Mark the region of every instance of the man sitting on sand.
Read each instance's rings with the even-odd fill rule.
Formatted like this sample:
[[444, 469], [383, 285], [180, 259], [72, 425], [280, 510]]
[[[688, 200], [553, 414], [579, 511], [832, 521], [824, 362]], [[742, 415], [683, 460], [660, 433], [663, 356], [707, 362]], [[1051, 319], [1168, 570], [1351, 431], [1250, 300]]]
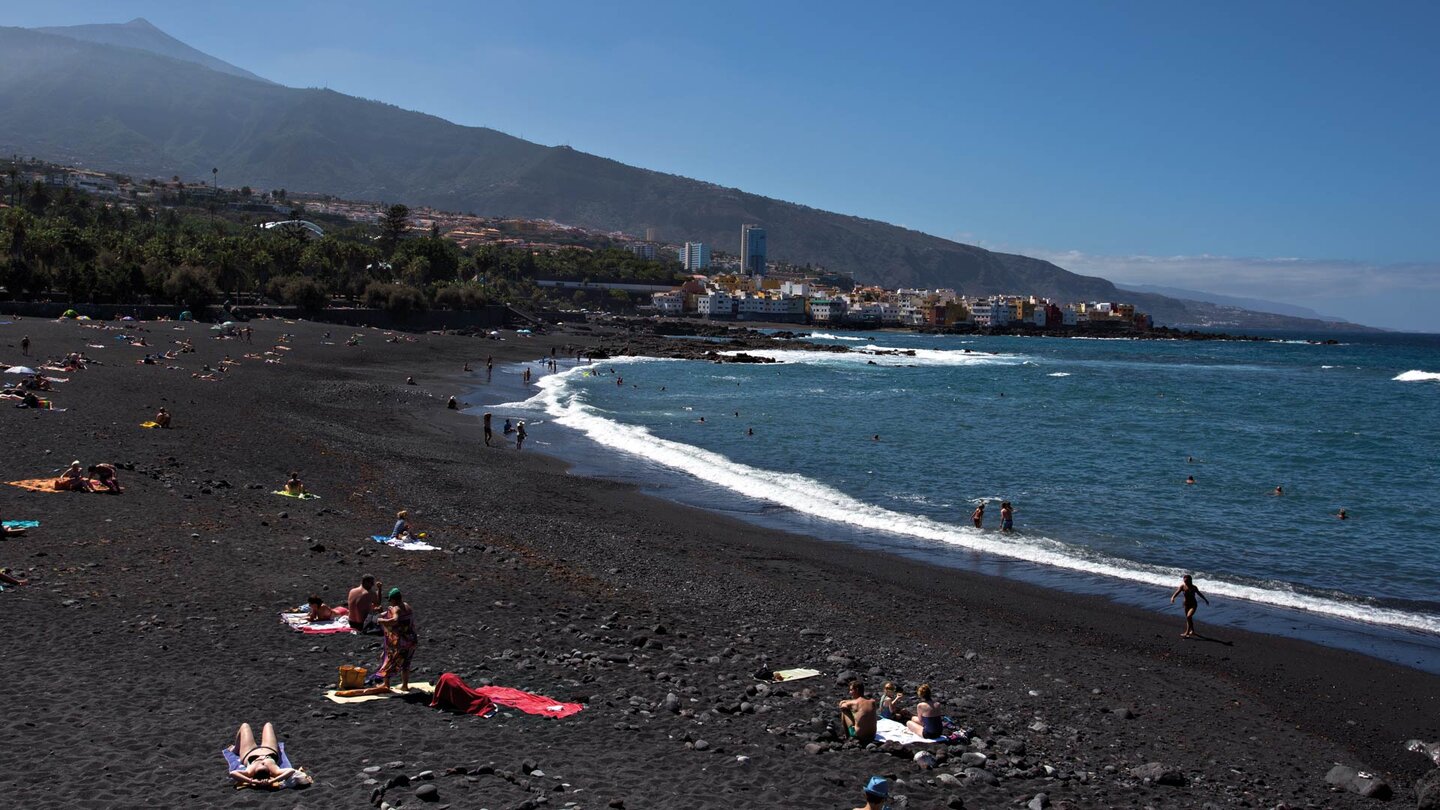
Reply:
[[877, 710], [877, 702], [865, 696], [863, 683], [853, 679], [849, 684], [850, 698], [839, 702], [841, 720], [846, 736], [854, 739], [863, 745], [874, 741], [876, 732]]
[[298, 472], [292, 472], [289, 477], [285, 485], [285, 492], [291, 495], [301, 495], [305, 494], [305, 487], [298, 476]]
[[365, 574], [357, 587], [351, 589], [347, 595], [348, 619], [352, 630], [358, 633], [375, 633], [379, 631], [373, 615], [380, 602], [380, 584], [371, 574]]
[[161, 429], [168, 429], [171, 425], [171, 416], [165, 407], [160, 407], [153, 420]]
[[872, 776], [868, 781], [863, 790], [865, 804], [854, 810], [883, 810], [888, 806], [887, 802], [890, 790], [890, 784], [888, 780], [879, 776]]

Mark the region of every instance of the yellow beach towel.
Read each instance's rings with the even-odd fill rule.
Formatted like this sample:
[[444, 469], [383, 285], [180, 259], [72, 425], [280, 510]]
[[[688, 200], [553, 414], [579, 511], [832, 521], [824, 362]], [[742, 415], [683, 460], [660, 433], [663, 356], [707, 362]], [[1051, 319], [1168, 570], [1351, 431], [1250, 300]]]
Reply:
[[[332, 689], [325, 692], [325, 697], [333, 702], [343, 704], [361, 703], [398, 697], [408, 694], [397, 687], [392, 687], [389, 693], [348, 697], [341, 697], [336, 694], [337, 690]], [[410, 693], [421, 692], [428, 694], [433, 693], [434, 688], [432, 683], [412, 681], [410, 685]]]

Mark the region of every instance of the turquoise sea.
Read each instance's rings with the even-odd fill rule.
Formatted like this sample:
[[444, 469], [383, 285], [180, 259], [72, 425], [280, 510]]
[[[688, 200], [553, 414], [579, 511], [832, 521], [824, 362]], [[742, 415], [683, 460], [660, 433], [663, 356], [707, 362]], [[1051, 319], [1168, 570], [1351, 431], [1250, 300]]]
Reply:
[[[531, 436], [592, 468], [692, 502], [875, 548], [1114, 596], [1158, 609], [1182, 573], [1190, 573], [1219, 606], [1210, 617], [1305, 635], [1318, 623], [1347, 646], [1400, 645], [1387, 656], [1435, 669], [1440, 635], [1440, 335], [1344, 335], [1338, 345], [1320, 345], [1295, 335], [1271, 342], [1106, 340], [833, 332], [812, 332], [811, 341], [846, 347], [843, 353], [805, 351], [777, 338], [767, 366], [623, 357], [586, 366], [567, 362], [504, 412], [532, 422]], [[1016, 532], [998, 532], [1001, 500], [1014, 503]], [[970, 513], [981, 502], [988, 504], [984, 528], [971, 527]]]

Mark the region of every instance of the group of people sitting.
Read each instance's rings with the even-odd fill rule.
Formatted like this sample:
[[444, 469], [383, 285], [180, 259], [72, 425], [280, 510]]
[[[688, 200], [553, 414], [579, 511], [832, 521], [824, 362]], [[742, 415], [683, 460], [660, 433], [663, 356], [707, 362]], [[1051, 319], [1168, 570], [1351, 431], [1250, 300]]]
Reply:
[[[401, 678], [401, 689], [408, 689], [412, 656], [418, 642], [418, 637], [413, 608], [405, 601], [399, 588], [391, 588], [382, 600], [382, 584], [373, 576], [365, 573], [359, 584], [347, 593], [346, 616], [352, 631], [361, 634], [380, 633], [383, 637], [381, 662], [373, 677], [384, 689], [389, 690], [392, 677], [398, 674]], [[306, 621], [315, 622], [331, 621], [337, 616], [337, 610], [325, 603], [319, 595], [311, 595], [307, 601], [309, 609]]]
[[917, 701], [912, 709], [904, 707], [904, 700], [894, 682], [885, 682], [883, 695], [878, 701], [865, 695], [864, 683], [853, 679], [849, 684], [850, 697], [839, 704], [841, 724], [846, 736], [863, 745], [875, 741], [878, 718], [904, 723], [910, 732], [926, 739], [937, 739], [944, 736], [943, 705], [934, 699], [930, 684], [921, 684], [916, 691]]
[[53, 483], [54, 489], [62, 491], [91, 492], [109, 492], [117, 494], [123, 492], [114, 465], [107, 463], [102, 463], [83, 467], [79, 460], [75, 460]]

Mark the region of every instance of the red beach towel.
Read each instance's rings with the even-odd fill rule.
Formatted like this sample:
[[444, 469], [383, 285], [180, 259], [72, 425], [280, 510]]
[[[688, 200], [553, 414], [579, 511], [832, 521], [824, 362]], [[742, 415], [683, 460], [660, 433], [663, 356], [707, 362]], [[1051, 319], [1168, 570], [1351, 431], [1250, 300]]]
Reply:
[[497, 704], [514, 708], [529, 714], [560, 718], [568, 717], [583, 710], [583, 704], [575, 703], [563, 703], [547, 697], [512, 688], [492, 686], [474, 690]]
[[464, 714], [472, 714], [482, 717], [494, 710], [494, 704], [488, 697], [467, 686], [459, 676], [448, 672], [441, 675], [435, 685], [432, 699], [430, 706]]

